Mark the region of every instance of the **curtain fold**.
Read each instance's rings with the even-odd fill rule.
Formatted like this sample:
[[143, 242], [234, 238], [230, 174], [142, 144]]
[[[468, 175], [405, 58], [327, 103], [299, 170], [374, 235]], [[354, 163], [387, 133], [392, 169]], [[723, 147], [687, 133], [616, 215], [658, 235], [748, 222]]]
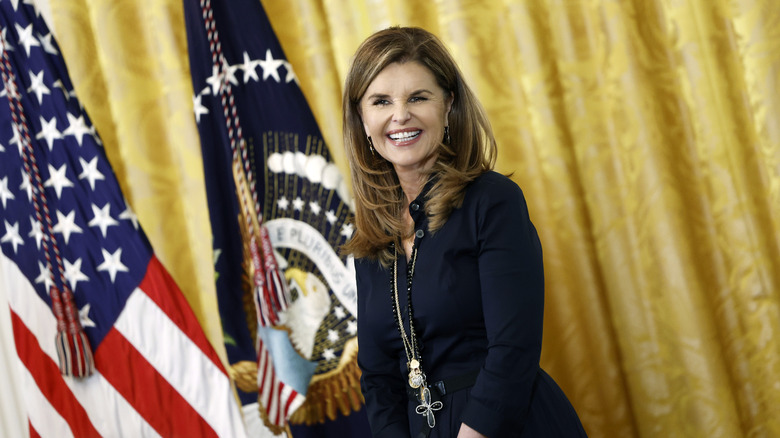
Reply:
[[[372, 32], [394, 24], [423, 26], [437, 34], [448, 45], [488, 113], [499, 142], [499, 171], [510, 174], [523, 189], [544, 247], [547, 303], [542, 364], [569, 395], [590, 436], [597, 437], [765, 437], [780, 436], [780, 261], [780, 45], [780, 6], [769, 0], [530, 0], [417, 2], [410, 0], [261, 0], [336, 160], [346, 173], [341, 137], [341, 91], [349, 60], [357, 45]], [[53, 24], [77, 91], [101, 135], [121, 185], [159, 255], [191, 302], [217, 351], [223, 351], [214, 295], [213, 262], [198, 139], [194, 123], [181, 0], [142, 5], [128, 0], [51, 0]]]

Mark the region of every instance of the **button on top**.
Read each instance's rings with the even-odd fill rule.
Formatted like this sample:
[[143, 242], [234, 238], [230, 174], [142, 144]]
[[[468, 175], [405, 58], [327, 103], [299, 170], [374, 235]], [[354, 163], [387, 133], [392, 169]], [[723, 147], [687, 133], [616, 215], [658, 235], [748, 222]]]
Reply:
[[420, 206], [418, 203], [414, 202], [410, 204], [410, 206], [413, 211], [415, 211], [419, 210]]
[[418, 238], [422, 238], [424, 235], [424, 231], [421, 229], [419, 229], [415, 232], [415, 236]]

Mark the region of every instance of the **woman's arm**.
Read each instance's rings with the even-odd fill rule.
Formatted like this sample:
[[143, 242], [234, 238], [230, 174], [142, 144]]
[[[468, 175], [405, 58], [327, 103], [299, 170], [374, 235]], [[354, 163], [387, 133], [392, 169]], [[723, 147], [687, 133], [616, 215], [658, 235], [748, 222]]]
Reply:
[[470, 428], [462, 429], [466, 434], [471, 428], [489, 437], [509, 436], [522, 429], [532, 396], [534, 384], [538, 372], [541, 349], [544, 299], [544, 282], [541, 246], [535, 229], [530, 220], [522, 191], [509, 178], [493, 177], [480, 191], [477, 211], [476, 228], [479, 252], [478, 259], [482, 301], [488, 346], [486, 359], [473, 388], [462, 420]]

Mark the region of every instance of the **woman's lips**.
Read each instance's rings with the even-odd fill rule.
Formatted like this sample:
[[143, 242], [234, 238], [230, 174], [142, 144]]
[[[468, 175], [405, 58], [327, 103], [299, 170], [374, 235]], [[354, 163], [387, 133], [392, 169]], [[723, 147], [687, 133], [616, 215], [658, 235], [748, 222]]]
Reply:
[[404, 130], [392, 131], [387, 134], [387, 138], [391, 140], [395, 145], [400, 146], [408, 145], [413, 143], [417, 141], [420, 137], [423, 131], [419, 129], [408, 129]]

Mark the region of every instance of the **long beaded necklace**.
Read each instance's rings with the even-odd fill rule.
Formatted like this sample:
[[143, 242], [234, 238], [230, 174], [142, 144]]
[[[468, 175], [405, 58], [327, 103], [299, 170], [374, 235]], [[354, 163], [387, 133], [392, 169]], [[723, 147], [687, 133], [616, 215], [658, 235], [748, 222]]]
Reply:
[[411, 290], [417, 255], [417, 245], [413, 247], [409, 265], [407, 267], [407, 311], [409, 322], [409, 336], [407, 336], [406, 331], [403, 325], [399, 302], [399, 297], [397, 283], [398, 259], [397, 250], [393, 244], [394, 256], [393, 273], [391, 279], [391, 290], [393, 309], [393, 316], [402, 339], [407, 360], [408, 378], [408, 383], [411, 388], [419, 390], [417, 397], [420, 404], [416, 408], [416, 412], [426, 418], [430, 429], [435, 426], [434, 411], [440, 410], [443, 406], [442, 401], [431, 402], [431, 395], [427, 383], [426, 376], [422, 369], [422, 360], [419, 350], [416, 333], [414, 328], [413, 311], [411, 299]]

